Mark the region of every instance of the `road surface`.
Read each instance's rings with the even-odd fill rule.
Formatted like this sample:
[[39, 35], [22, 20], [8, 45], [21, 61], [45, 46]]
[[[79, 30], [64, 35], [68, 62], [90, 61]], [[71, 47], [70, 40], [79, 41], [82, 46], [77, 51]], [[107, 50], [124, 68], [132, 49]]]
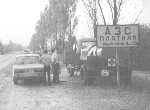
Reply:
[[[141, 77], [135, 78], [133, 78], [133, 83], [132, 87], [125, 89], [119, 89], [115, 87], [91, 86], [84, 86], [81, 80], [79, 79], [75, 79], [69, 78], [69, 77], [65, 68], [63, 66], [62, 69], [61, 80], [65, 81], [60, 84], [52, 84], [52, 86], [47, 86], [37, 83], [32, 82], [24, 83], [23, 83], [19, 85], [14, 85], [12, 81], [12, 73], [11, 71], [12, 63], [14, 60], [14, 55], [6, 55], [4, 56], [0, 56], [0, 66], [1, 64], [0, 71], [0, 110], [150, 110], [150, 84], [148, 79], [142, 79]], [[138, 81], [141, 78], [142, 80]]]

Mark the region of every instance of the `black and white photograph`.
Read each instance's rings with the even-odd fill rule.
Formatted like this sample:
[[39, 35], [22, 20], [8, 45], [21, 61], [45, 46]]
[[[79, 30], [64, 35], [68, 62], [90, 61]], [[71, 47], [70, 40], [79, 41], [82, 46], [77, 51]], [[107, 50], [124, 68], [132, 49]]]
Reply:
[[150, 110], [150, 0], [0, 0], [0, 110]]

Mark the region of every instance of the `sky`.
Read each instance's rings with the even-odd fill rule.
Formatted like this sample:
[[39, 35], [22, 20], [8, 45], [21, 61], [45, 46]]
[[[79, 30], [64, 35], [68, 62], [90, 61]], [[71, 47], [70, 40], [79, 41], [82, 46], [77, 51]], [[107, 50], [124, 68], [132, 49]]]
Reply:
[[[141, 11], [142, 9], [142, 12], [139, 17], [136, 23], [145, 24], [150, 24], [150, 0], [123, 0], [126, 2], [122, 5], [120, 17], [118, 24], [133, 24], [135, 20]], [[90, 29], [91, 27], [88, 16], [87, 11], [84, 6], [82, 2], [79, 2], [78, 7], [77, 14], [75, 15], [79, 16], [79, 24], [76, 29], [75, 32], [75, 36], [77, 36], [77, 39], [88, 37], [88, 38], [92, 36], [93, 38], [93, 33], [91, 29]], [[108, 24], [112, 24], [111, 12], [109, 7], [105, 0], [99, 0], [101, 1], [101, 5], [103, 10], [107, 25]], [[98, 23], [101, 25], [103, 25], [103, 20], [100, 18], [99, 17]], [[101, 16], [99, 13], [98, 16]]]
[[[27, 46], [29, 43], [32, 36], [35, 32], [35, 28], [36, 24], [39, 19], [41, 11], [43, 11], [45, 7], [48, 3], [48, 0], [0, 0], [0, 42], [1, 40], [4, 44], [9, 42], [10, 40], [16, 43], [23, 44], [21, 45]], [[127, 9], [122, 12], [121, 21], [119, 21], [120, 24], [127, 23], [131, 23], [135, 20], [133, 18], [138, 14], [141, 9], [143, 9], [142, 15], [141, 15], [139, 20], [138, 21], [138, 22], [148, 24], [146, 23], [150, 23], [150, 0], [128, 0], [129, 2], [124, 5], [124, 8]], [[87, 28], [89, 23], [88, 24], [89, 20], [86, 11], [83, 6], [81, 2], [79, 2], [78, 11], [78, 15], [80, 18], [78, 28], [76, 31], [77, 35], [80, 36], [86, 36], [88, 31], [89, 33], [90, 31], [91, 30]], [[101, 0], [103, 4], [105, 13], [105, 16], [107, 16], [107, 22], [111, 24], [111, 21], [110, 11], [108, 7], [108, 6], [103, 2], [107, 0]], [[82, 0], [78, 0], [80, 1]]]
[[30, 40], [33, 33], [35, 33], [35, 26], [37, 22], [38, 21], [40, 16], [40, 12], [44, 10], [45, 6], [48, 2], [48, 0], [0, 0], [0, 42], [1, 40], [3, 44], [8, 43], [10, 40], [16, 43], [22, 44], [22, 45], [26, 46], [28, 45]]

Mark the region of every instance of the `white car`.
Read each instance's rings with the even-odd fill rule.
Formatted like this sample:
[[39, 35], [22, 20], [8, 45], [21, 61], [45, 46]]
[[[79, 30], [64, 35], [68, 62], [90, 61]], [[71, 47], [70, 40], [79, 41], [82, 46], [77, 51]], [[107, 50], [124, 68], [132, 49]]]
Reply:
[[35, 79], [40, 81], [44, 81], [46, 80], [46, 76], [44, 74], [44, 65], [42, 64], [40, 64], [40, 56], [37, 54], [20, 54], [22, 55], [17, 55], [16, 58], [16, 60], [14, 64], [13, 65], [13, 80], [14, 84], [17, 84], [18, 83], [18, 79], [19, 80], [34, 79], [33, 80]]

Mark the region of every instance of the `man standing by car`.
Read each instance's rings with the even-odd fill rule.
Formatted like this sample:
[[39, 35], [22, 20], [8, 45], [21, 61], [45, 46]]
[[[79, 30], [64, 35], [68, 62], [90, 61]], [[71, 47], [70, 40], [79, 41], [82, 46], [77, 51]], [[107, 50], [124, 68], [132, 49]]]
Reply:
[[[51, 80], [50, 76], [51, 64], [51, 59], [50, 55], [49, 55], [47, 50], [44, 50], [44, 53], [41, 57], [41, 61], [44, 65], [44, 69], [45, 79], [46, 81], [46, 75], [48, 77], [48, 85], [51, 85], [51, 81], [49, 80]], [[46, 73], [47, 73], [48, 74], [46, 74]]]
[[60, 68], [59, 60], [56, 48], [55, 50], [52, 50], [52, 63], [53, 77], [53, 82], [55, 83], [59, 83], [59, 80]]

